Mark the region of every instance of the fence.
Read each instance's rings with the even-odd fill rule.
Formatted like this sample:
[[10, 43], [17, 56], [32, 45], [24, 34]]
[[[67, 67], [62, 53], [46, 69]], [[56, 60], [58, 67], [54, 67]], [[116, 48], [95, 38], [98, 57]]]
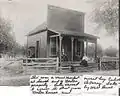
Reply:
[[[19, 61], [17, 62], [22, 62], [24, 66], [28, 66], [36, 68], [36, 67], [43, 68], [51, 68], [49, 67], [53, 68], [52, 67], [56, 69], [57, 72], [61, 70], [58, 69], [67, 69], [65, 68], [71, 69], [71, 65], [74, 66], [80, 66], [79, 63], [81, 62], [73, 62], [75, 63], [74, 65], [71, 61], [69, 62], [62, 62], [60, 67], [59, 65], [59, 59], [58, 57], [56, 58], [18, 58], [14, 59], [16, 58], [11, 58], [7, 60], [5, 60], [9, 62], [4, 65], [7, 65], [12, 64], [14, 62]], [[100, 57], [100, 61], [99, 64], [93, 63], [89, 63], [89, 64], [88, 68], [92, 70], [94, 69], [96, 70], [98, 66], [99, 71], [100, 70], [104, 70], [115, 69], [119, 68], [119, 58], [117, 57], [102, 57], [101, 59]], [[82, 67], [80, 67], [79, 70], [84, 70], [84, 71], [86, 70]], [[87, 70], [88, 72], [88, 69]]]
[[59, 72], [59, 58], [58, 57], [56, 58], [24, 58], [23, 61], [23, 65], [26, 66], [37, 67], [42, 68], [46, 68], [55, 67], [57, 72], [58, 70]]
[[118, 69], [119, 63], [119, 57], [102, 57], [101, 59], [100, 57], [100, 62], [98, 68], [99, 66], [99, 70], [105, 70], [114, 69]]

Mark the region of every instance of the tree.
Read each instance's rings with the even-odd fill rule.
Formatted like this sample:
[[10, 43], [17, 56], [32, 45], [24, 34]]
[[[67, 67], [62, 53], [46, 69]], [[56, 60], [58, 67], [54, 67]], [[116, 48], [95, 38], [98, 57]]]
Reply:
[[90, 2], [96, 6], [94, 6], [95, 8], [91, 14], [90, 20], [93, 22], [97, 23], [98, 25], [97, 24], [97, 29], [101, 28], [101, 27], [105, 28], [109, 35], [113, 35], [114, 36], [118, 35], [119, 29], [119, 14], [118, 16], [119, 10], [119, 4], [118, 0], [93, 0]]
[[10, 55], [10, 56], [23, 55], [25, 54], [25, 50], [24, 47], [20, 45], [20, 44], [16, 42], [14, 35], [11, 33], [10, 32], [12, 31], [12, 27], [10, 22], [8, 20], [4, 20], [6, 19], [0, 17], [0, 52], [4, 52], [6, 54]]
[[26, 50], [27, 46], [25, 45], [16, 44], [16, 47], [14, 49], [14, 53], [17, 55], [24, 55], [25, 57], [26, 53]]
[[[16, 42], [11, 33], [10, 32], [12, 29], [10, 22], [1, 17], [0, 18], [0, 45], [4, 47], [0, 50], [1, 51], [7, 51], [7, 50], [11, 51], [14, 46], [15, 46]], [[4, 48], [4, 49], [3, 50], [3, 48]]]
[[107, 56], [114, 57], [116, 57], [116, 55], [118, 51], [117, 49], [110, 46], [110, 48], [109, 46], [106, 50], [105, 48], [104, 54]]

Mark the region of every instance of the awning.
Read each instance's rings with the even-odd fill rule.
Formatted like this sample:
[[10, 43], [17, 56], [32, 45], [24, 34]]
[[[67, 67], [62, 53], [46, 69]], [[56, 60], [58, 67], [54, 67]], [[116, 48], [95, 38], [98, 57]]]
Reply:
[[50, 29], [47, 29], [50, 31], [61, 34], [61, 35], [74, 36], [82, 37], [86, 39], [100, 39], [98, 38], [100, 37], [89, 34], [80, 32], [77, 32], [73, 31], [75, 32], [66, 30], [58, 31]]

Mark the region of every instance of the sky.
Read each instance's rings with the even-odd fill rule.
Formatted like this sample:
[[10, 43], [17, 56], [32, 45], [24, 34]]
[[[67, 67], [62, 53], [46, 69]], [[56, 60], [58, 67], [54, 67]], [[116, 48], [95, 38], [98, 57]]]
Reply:
[[101, 29], [99, 35], [98, 33], [93, 31], [95, 25], [91, 23], [88, 19], [88, 18], [90, 15], [90, 13], [94, 7], [91, 3], [85, 2], [88, 0], [0, 0], [0, 15], [4, 17], [6, 19], [10, 20], [13, 27], [12, 31], [14, 34], [16, 38], [17, 42], [18, 42], [22, 45], [24, 45], [25, 44], [27, 40], [26, 39], [26, 34], [31, 31], [39, 25], [45, 21], [46, 21], [47, 13], [47, 6], [48, 4], [55, 5], [60, 7], [67, 8], [79, 11], [85, 12], [85, 33], [89, 33], [90, 34], [99, 36], [101, 38], [98, 41], [98, 42], [103, 48], [104, 49], [110, 46], [112, 46], [116, 48], [118, 48], [118, 42], [116, 42], [115, 38], [111, 37], [106, 35], [106, 31], [103, 29]]

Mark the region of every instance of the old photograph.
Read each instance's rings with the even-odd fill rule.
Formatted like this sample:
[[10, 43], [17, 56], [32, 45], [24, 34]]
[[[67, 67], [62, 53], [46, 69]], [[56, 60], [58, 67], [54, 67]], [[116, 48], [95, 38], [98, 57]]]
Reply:
[[0, 86], [29, 86], [29, 80], [31, 75], [68, 75], [72, 76], [91, 75], [116, 76], [119, 76], [119, 29], [118, 24], [119, 18], [118, 14], [119, 6], [118, 0], [0, 0]]

